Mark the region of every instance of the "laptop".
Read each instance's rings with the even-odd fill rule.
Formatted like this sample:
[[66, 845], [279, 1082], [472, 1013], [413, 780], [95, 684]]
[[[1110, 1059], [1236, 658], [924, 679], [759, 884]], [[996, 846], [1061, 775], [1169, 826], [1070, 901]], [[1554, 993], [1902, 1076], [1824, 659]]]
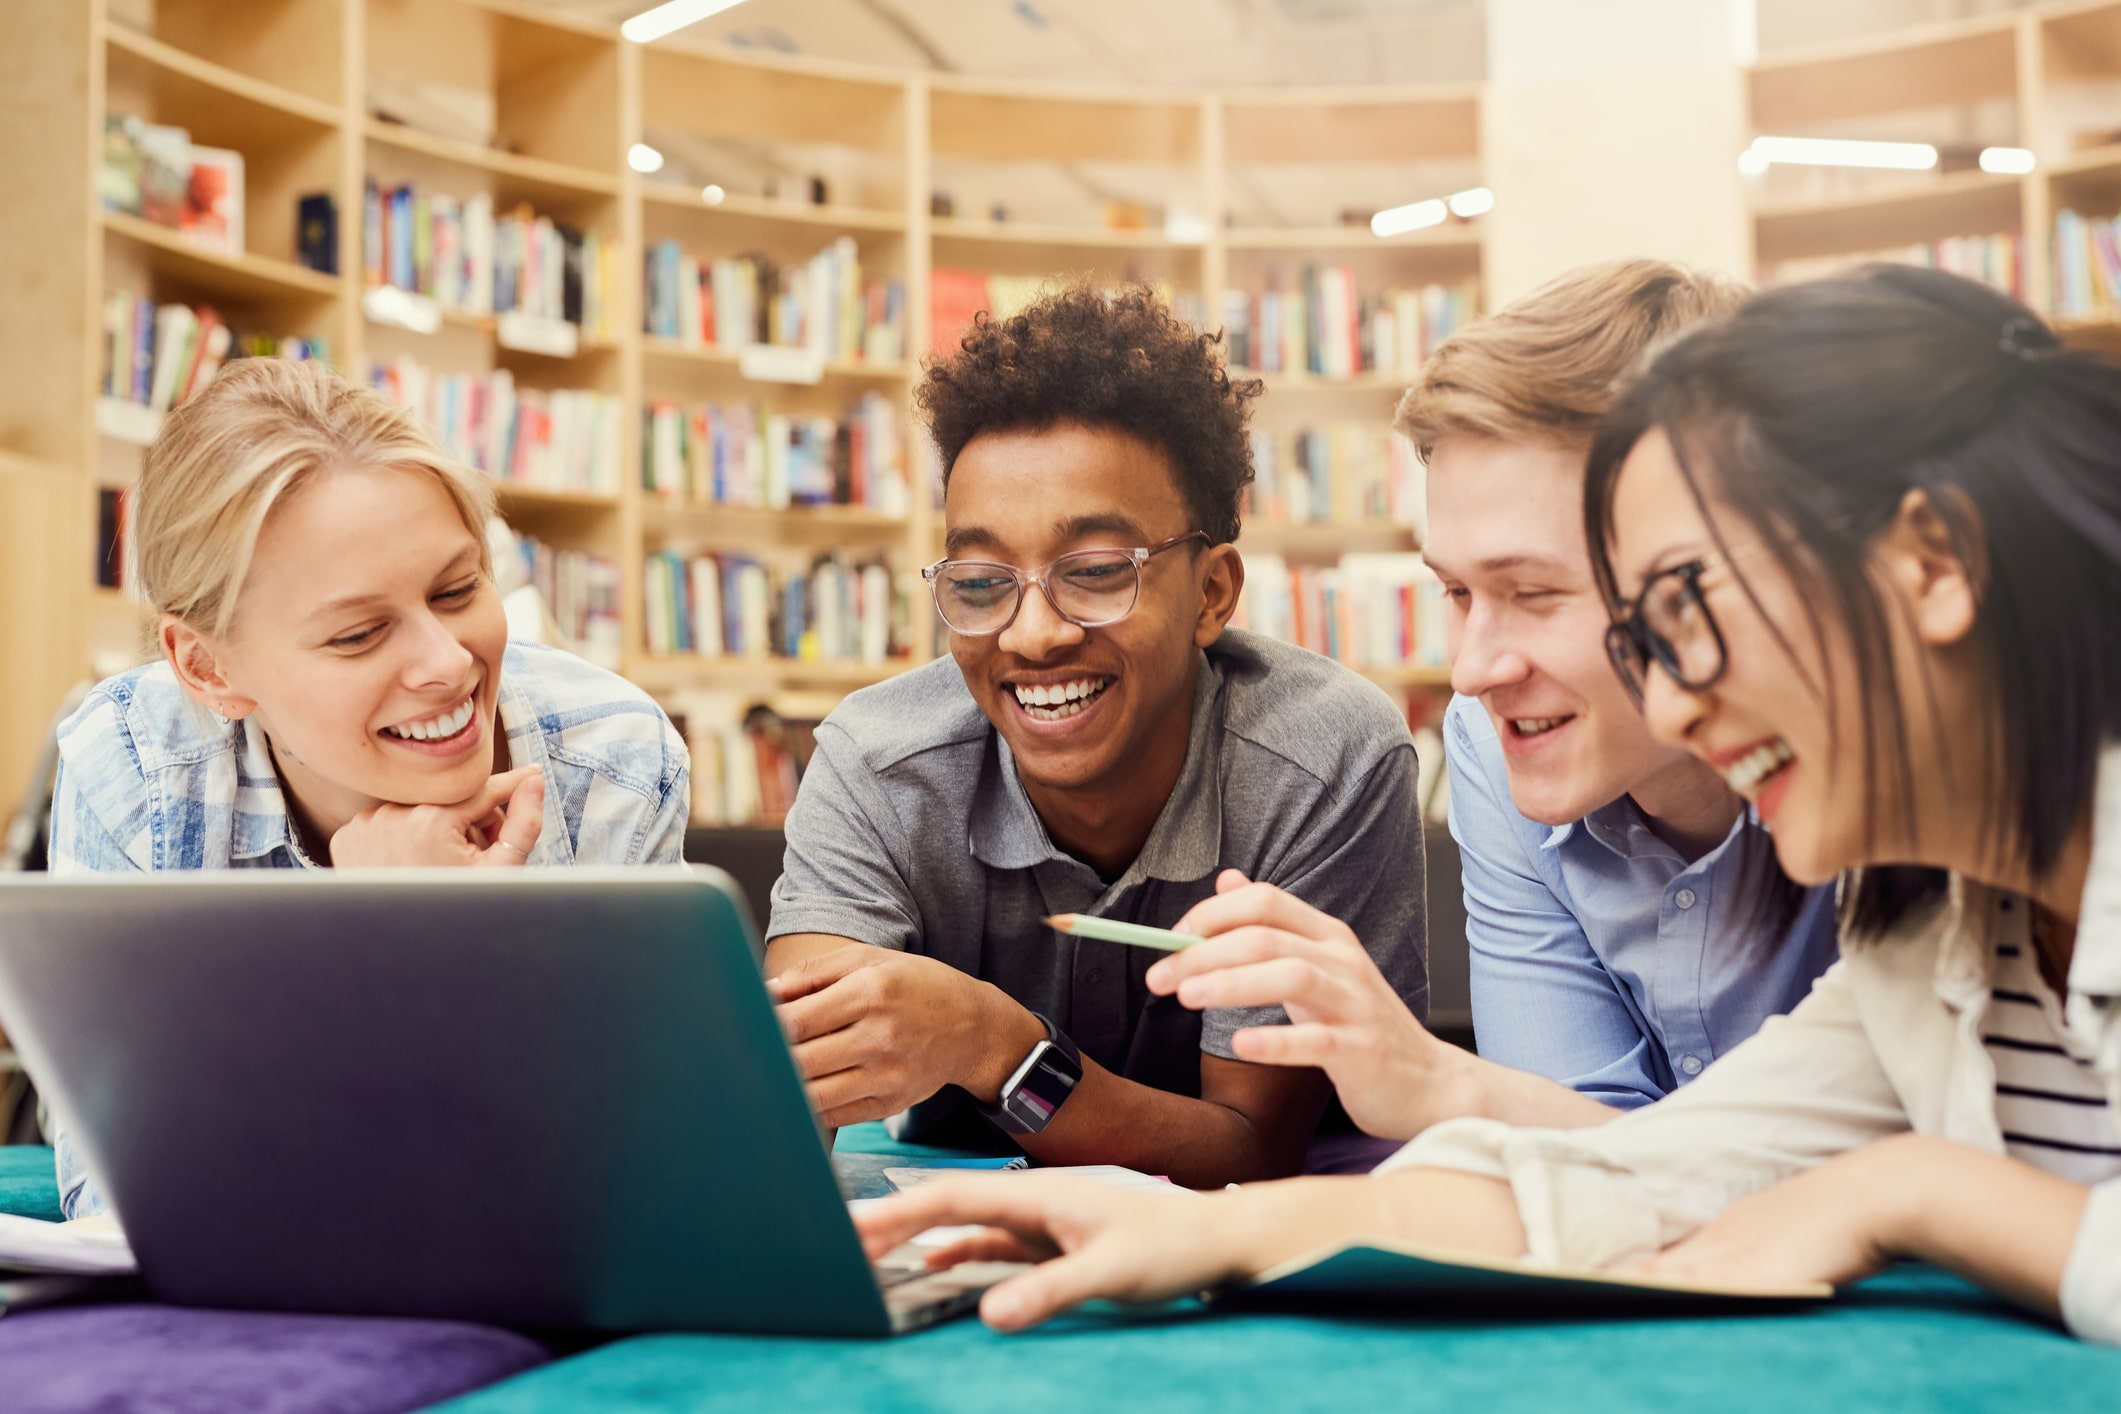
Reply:
[[118, 1212], [151, 1292], [182, 1305], [468, 1319], [530, 1328], [877, 1336], [919, 1328], [973, 1308], [982, 1289], [1021, 1267], [989, 1262], [932, 1274], [905, 1248], [874, 1267], [864, 1254], [762, 978], [756, 931], [735, 884], [719, 870], [677, 866], [633, 869], [176, 873], [125, 877], [0, 879], [0, 1020]]

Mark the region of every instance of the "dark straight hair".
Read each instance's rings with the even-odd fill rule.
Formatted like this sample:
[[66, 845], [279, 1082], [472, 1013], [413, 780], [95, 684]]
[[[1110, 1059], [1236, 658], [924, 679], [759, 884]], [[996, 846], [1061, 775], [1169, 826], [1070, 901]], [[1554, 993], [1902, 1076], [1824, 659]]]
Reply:
[[[1595, 576], [1610, 605], [1620, 599], [1610, 559], [1614, 483], [1629, 452], [1653, 428], [1665, 431], [1697, 506], [1712, 492], [1747, 524], [1800, 590], [1812, 635], [1823, 644], [1829, 623], [1849, 640], [1856, 682], [1823, 684], [1829, 704], [1851, 689], [1865, 708], [1864, 828], [1875, 842], [1882, 810], [1911, 827], [1914, 763], [1901, 730], [1908, 687], [1892, 673], [1888, 615], [1895, 611], [1869, 576], [1871, 539], [1893, 520], [1909, 490], [1924, 490], [1977, 583], [1974, 643], [1991, 685], [1984, 724], [1994, 745], [1985, 774], [1986, 848], [2041, 875], [2053, 867], [2090, 806], [2102, 746], [2121, 737], [2121, 369], [2064, 346], [2024, 305], [1973, 281], [1931, 270], [1881, 266], [1760, 294], [1726, 322], [1690, 334], [1666, 350], [1616, 408], [1595, 439], [1587, 470], [1584, 515]], [[1944, 892], [1942, 871], [1908, 867], [1868, 868], [1842, 907], [1852, 937], [1871, 935]]]

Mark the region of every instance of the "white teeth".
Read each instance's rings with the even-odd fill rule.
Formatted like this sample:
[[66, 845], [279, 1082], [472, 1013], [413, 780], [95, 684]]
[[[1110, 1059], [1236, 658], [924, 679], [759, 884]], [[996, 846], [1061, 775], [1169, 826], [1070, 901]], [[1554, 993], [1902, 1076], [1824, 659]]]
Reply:
[[1555, 718], [1523, 719], [1513, 719], [1513, 724], [1520, 736], [1535, 736], [1553, 729], [1564, 722], [1567, 718]]
[[454, 736], [467, 725], [475, 709], [476, 693], [453, 710], [440, 716], [384, 729], [386, 733], [409, 740], [441, 740]]
[[1723, 774], [1734, 792], [1750, 797], [1764, 781], [1794, 759], [1794, 753], [1786, 742], [1778, 738], [1756, 748], [1724, 770]]
[[1086, 708], [1110, 683], [1110, 678], [1086, 678], [1056, 684], [1014, 685], [1013, 690], [1017, 700], [1029, 715], [1039, 720], [1060, 720], [1077, 714]]

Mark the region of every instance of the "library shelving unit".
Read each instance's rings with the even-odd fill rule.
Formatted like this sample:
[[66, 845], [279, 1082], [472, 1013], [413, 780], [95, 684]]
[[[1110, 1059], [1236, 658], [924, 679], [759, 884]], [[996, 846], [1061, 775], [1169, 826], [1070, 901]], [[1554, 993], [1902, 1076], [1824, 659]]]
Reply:
[[[620, 668], [677, 709], [767, 702], [804, 715], [939, 651], [917, 574], [941, 540], [933, 458], [909, 401], [921, 358], [957, 332], [930, 327], [939, 280], [977, 277], [992, 283], [973, 303], [1009, 307], [1054, 275], [1149, 281], [1210, 324], [1225, 291], [1312, 264], [1352, 267], [1363, 283], [1478, 278], [1477, 225], [1382, 243], [1357, 226], [1244, 223], [1225, 201], [1232, 175], [1251, 165], [1303, 164], [1324, 144], [1359, 162], [1438, 156], [1477, 165], [1477, 93], [1403, 90], [1258, 94], [1039, 88], [731, 53], [678, 40], [636, 47], [611, 30], [509, 0], [29, 0], [0, 69], [19, 99], [0, 122], [14, 201], [0, 219], [13, 336], [0, 398], [0, 510], [5, 510], [8, 603], [49, 609], [7, 629], [13, 680], [0, 715], [0, 794], [17, 790], [48, 717], [71, 685], [140, 651], [146, 614], [123, 590], [95, 587], [99, 492], [129, 485], [156, 420], [101, 395], [103, 310], [113, 295], [209, 307], [234, 326], [315, 341], [353, 377], [410, 366], [437, 377], [506, 377], [533, 394], [580, 389], [618, 399], [626, 414], [616, 485], [496, 485], [510, 526], [557, 550], [586, 552], [617, 565]], [[423, 320], [372, 296], [365, 194], [370, 185], [530, 211], [601, 239], [618, 269], [603, 331], [578, 330], [560, 345], [518, 338], [493, 315], [428, 304]], [[651, 651], [644, 585], [650, 559], [737, 555], [791, 573], [829, 554], [887, 566], [896, 598], [886, 654], [804, 660], [773, 654]], [[693, 482], [653, 488], [644, 476], [651, 407], [741, 406], [792, 419], [838, 419], [880, 400], [895, 420], [893, 447], [869, 451], [904, 487], [857, 505], [730, 505]], [[750, 350], [648, 329], [644, 261], [667, 250], [700, 267], [755, 255], [783, 270], [850, 244], [862, 280], [896, 288], [891, 337], [806, 359], [800, 349]], [[169, 227], [102, 208], [98, 182], [107, 115], [187, 128], [194, 143], [241, 153], [246, 174], [242, 249], [213, 252]], [[996, 163], [1142, 172], [1167, 209], [1009, 210], [937, 194], [973, 191]], [[1384, 423], [1403, 376], [1271, 377], [1262, 425], [1336, 416]], [[1249, 531], [1244, 548], [1328, 563], [1343, 550], [1413, 549], [1409, 525], [1344, 520]], [[300, 264], [296, 204], [321, 193], [336, 207], [337, 270]], [[1368, 670], [1396, 692], [1433, 695], [1441, 675], [1405, 666]], [[736, 178], [691, 181], [685, 156], [703, 153], [710, 167], [736, 153]], [[643, 141], [672, 158], [664, 171], [637, 172], [628, 154]]]
[[[1874, 254], [1907, 256], [1915, 249], [1975, 237], [2015, 242], [2014, 290], [2036, 308], [2056, 313], [2072, 340], [2121, 349], [2121, 330], [2111, 309], [2073, 317], [2061, 305], [2055, 221], [2064, 211], [2095, 219], [2121, 214], [2121, 2], [2077, 0], [1919, 28], [1889, 37], [1776, 55], [1759, 63], [1749, 75], [1753, 127], [1761, 134], [1925, 141], [1938, 145], [1943, 160], [1930, 172], [1771, 171], [1758, 184], [1754, 220], [1756, 254], [1763, 276], [1794, 266], [1807, 271]], [[2035, 165], [2025, 174], [1980, 170], [1978, 152], [1988, 146], [2026, 148]]]

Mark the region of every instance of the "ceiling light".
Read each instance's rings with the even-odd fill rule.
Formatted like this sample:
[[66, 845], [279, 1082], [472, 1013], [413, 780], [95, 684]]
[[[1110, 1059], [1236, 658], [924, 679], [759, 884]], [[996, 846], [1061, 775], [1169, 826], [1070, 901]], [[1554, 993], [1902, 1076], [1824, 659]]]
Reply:
[[701, 196], [702, 201], [709, 205], [718, 205], [722, 203], [727, 195], [725, 190], [720, 184], [708, 184], [702, 189]]
[[1990, 147], [1982, 150], [1979, 155], [1979, 165], [1982, 171], [1997, 174], [2022, 175], [2035, 171], [2036, 161], [2034, 153], [2030, 149], [2010, 147]]
[[1444, 200], [1430, 199], [1378, 212], [1373, 217], [1370, 224], [1373, 235], [1387, 237], [1441, 224], [1448, 218], [1449, 208]]
[[643, 173], [653, 173], [662, 169], [665, 160], [660, 151], [644, 143], [634, 143], [628, 151], [628, 162], [633, 170]]
[[1482, 186], [1457, 193], [1447, 198], [1447, 205], [1451, 214], [1462, 219], [1469, 219], [1486, 213], [1494, 207], [1494, 193], [1489, 189]]
[[[1755, 162], [1764, 165], [1769, 163], [1916, 170], [1928, 170], [1938, 165], [1938, 150], [1930, 144], [1757, 136], [1749, 150]], [[1742, 158], [1741, 169], [1746, 169]]]
[[1739, 155], [1738, 164], [1741, 174], [1750, 177], [1756, 177], [1765, 174], [1770, 165], [1769, 159], [1754, 147], [1749, 147]]
[[664, 3], [634, 16], [621, 24], [621, 34], [625, 39], [638, 44], [646, 44], [733, 7], [743, 0], [669, 0]]

